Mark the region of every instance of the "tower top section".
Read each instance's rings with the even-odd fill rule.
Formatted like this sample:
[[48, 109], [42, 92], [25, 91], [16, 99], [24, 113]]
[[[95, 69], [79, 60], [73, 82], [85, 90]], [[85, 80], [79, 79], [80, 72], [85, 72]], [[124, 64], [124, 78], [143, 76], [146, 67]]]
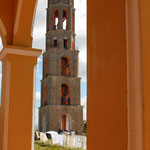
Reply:
[[46, 43], [46, 51], [54, 49], [60, 49], [71, 50], [75, 50], [75, 13], [74, 4], [74, 0], [50, 0], [48, 1], [47, 18], [47, 24]]
[[74, 8], [74, 0], [48, 0], [48, 6], [51, 5], [59, 4], [59, 3], [68, 5], [72, 5]]

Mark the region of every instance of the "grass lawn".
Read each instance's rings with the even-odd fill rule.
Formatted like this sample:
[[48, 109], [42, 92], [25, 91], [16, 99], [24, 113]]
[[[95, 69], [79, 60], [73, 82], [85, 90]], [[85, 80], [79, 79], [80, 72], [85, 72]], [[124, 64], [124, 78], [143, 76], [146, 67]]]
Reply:
[[52, 140], [47, 141], [49, 142], [43, 143], [39, 141], [35, 141], [34, 148], [34, 150], [81, 150], [83, 149], [75, 148], [72, 149], [67, 147], [62, 147], [55, 145], [52, 144]]

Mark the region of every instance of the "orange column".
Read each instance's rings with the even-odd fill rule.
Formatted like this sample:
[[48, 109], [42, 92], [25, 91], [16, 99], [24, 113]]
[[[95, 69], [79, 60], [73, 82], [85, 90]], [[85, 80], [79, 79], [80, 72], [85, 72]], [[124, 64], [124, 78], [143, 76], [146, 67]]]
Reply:
[[125, 0], [93, 0], [88, 0], [87, 6], [88, 14], [88, 20], [87, 24], [88, 28], [88, 35], [87, 44], [88, 48], [87, 53], [87, 82], [88, 80], [87, 89], [87, 107], [88, 111], [87, 122], [87, 131], [88, 139], [87, 144], [88, 150], [127, 150], [127, 86], [126, 63], [126, 23], [125, 4]]
[[33, 147], [33, 124], [34, 92], [34, 79], [35, 67], [37, 63], [37, 57], [41, 54], [41, 50], [32, 49], [32, 32], [34, 20], [34, 16], [36, 8], [36, 4], [37, 0], [14, 0], [12, 1], [8, 0], [0, 1], [0, 34], [2, 38], [4, 48], [0, 54], [0, 59], [2, 62], [3, 71], [2, 78], [2, 91], [0, 111], [0, 134], [1, 132], [0, 141], [0, 150], [31, 150]]
[[126, 3], [126, 29], [127, 37], [126, 35], [127, 47], [127, 103], [128, 123], [128, 150], [144, 150], [144, 128], [143, 105], [144, 101], [143, 92], [143, 82], [142, 75], [143, 77], [142, 65], [142, 61], [141, 36], [141, 32], [140, 5], [139, 0], [127, 0]]
[[143, 85], [142, 90], [143, 88], [143, 93], [144, 105], [143, 103], [144, 109], [143, 107], [144, 113], [144, 146], [145, 150], [149, 150], [150, 148], [150, 27], [150, 1], [148, 0], [139, 0], [140, 10], [140, 17], [141, 25], [141, 44], [142, 54], [141, 52], [142, 60], [142, 69], [143, 69], [142, 73], [143, 81]]
[[0, 150], [31, 150], [31, 149], [33, 145], [33, 129], [34, 121], [33, 123], [34, 115], [33, 111], [34, 105], [34, 91], [35, 67], [37, 63], [37, 58], [41, 53], [41, 51], [35, 49], [31, 49], [20, 47], [8, 46], [4, 48], [0, 54], [0, 60], [2, 60], [3, 75], [2, 78], [2, 102], [0, 108], [0, 113], [2, 120], [0, 120], [0, 134], [1, 132], [0, 141]]
[[[89, 0], [88, 3], [88, 96], [88, 150], [96, 149], [111, 150], [150, 150], [150, 91], [150, 43], [149, 41], [150, 37], [150, 0], [128, 0], [114, 1], [112, 2], [107, 0], [102, 2], [102, 0], [93, 2]], [[94, 14], [99, 14], [98, 18], [94, 17]]]

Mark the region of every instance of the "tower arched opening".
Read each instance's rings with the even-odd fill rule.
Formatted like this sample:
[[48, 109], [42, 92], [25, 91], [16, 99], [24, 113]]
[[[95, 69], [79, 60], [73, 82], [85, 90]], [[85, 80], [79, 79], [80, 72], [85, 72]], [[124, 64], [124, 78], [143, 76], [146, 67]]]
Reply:
[[70, 76], [70, 62], [69, 58], [64, 56], [64, 57], [61, 58], [61, 75], [66, 76]]
[[58, 46], [57, 37], [53, 38], [53, 48], [59, 47]]
[[62, 84], [61, 89], [61, 105], [70, 105], [71, 104], [70, 93], [70, 87], [66, 84]]
[[58, 28], [58, 21], [59, 23], [58, 14], [58, 10], [55, 10], [54, 13], [54, 25], [53, 26], [54, 30], [57, 30]]
[[64, 38], [64, 49], [68, 49], [68, 39], [66, 38]]
[[66, 131], [71, 131], [72, 129], [72, 119], [70, 115], [66, 114], [64, 114], [61, 119], [61, 130]]
[[63, 30], [67, 30], [68, 19], [67, 14], [67, 10], [63, 10]]

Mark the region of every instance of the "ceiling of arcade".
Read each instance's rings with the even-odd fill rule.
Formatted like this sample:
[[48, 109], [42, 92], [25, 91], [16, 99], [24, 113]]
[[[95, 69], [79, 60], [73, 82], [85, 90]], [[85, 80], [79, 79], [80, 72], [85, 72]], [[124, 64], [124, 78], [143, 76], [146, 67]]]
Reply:
[[17, 46], [30, 47], [32, 46], [32, 29], [36, 5], [37, 0], [1, 0], [0, 3], [0, 34], [2, 38], [3, 44], [4, 46], [9, 45]]

